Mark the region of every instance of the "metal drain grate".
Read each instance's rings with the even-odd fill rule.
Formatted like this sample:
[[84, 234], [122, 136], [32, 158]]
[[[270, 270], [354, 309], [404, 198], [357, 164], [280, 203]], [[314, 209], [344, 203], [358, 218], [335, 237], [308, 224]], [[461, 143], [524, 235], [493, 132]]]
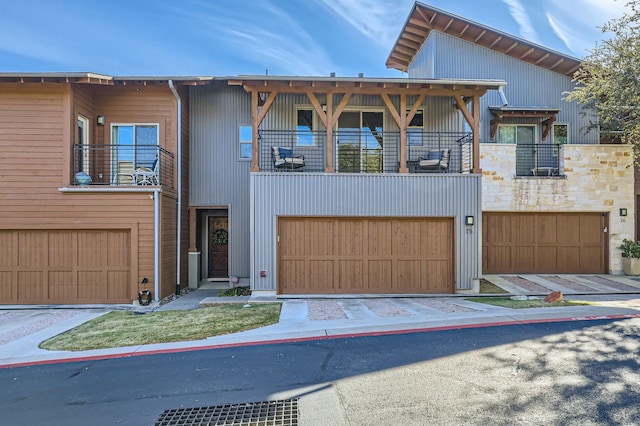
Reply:
[[175, 409], [167, 410], [161, 414], [155, 425], [160, 426], [241, 426], [298, 426], [298, 399], [293, 399], [235, 404], [230, 404], [217, 406]]

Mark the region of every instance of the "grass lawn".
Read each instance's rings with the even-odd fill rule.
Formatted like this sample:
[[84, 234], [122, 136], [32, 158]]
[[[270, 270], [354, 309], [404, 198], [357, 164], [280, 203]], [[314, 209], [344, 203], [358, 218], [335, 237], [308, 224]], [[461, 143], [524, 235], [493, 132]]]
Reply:
[[472, 297], [464, 299], [472, 302], [488, 304], [503, 307], [515, 309], [547, 307], [570, 306], [591, 305], [591, 303], [584, 301], [576, 301], [564, 300], [560, 302], [550, 303], [546, 302], [542, 299], [513, 300], [508, 297]]
[[114, 311], [101, 316], [44, 342], [40, 345], [41, 349], [76, 351], [131, 346], [146, 344], [198, 340], [213, 336], [228, 334], [270, 325], [279, 322], [281, 303], [267, 303], [265, 304], [254, 304], [246, 308], [239, 304], [226, 304], [190, 310], [152, 312], [144, 314], [138, 314], [131, 311]]

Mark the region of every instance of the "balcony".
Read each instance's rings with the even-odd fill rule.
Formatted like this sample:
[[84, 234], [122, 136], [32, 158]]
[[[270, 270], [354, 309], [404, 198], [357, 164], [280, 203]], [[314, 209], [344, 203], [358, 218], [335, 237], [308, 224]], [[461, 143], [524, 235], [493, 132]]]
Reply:
[[557, 177], [561, 176], [560, 167], [560, 146], [553, 144], [548, 143], [544, 144], [516, 144], [516, 176], [523, 177], [531, 176], [540, 177]]
[[[400, 132], [380, 132], [369, 129], [365, 131], [336, 131], [332, 133], [334, 146], [332, 150], [333, 164], [337, 173], [352, 173], [367, 174], [399, 172]], [[261, 171], [272, 172], [282, 171], [291, 172], [325, 172], [326, 164], [326, 133], [322, 131], [315, 131], [259, 130], [259, 167]], [[417, 132], [412, 129], [407, 134], [407, 148], [406, 163], [410, 173], [470, 173], [472, 166], [472, 135], [468, 133], [446, 132]], [[436, 167], [421, 167], [421, 160], [425, 160], [437, 153], [446, 152], [447, 158]], [[298, 162], [295, 167], [280, 164], [274, 156], [276, 146], [281, 157], [282, 148]]]
[[73, 178], [72, 185], [98, 185], [121, 186], [159, 185], [173, 188], [174, 172], [174, 154], [156, 145], [79, 144], [74, 144], [72, 148], [72, 172]]

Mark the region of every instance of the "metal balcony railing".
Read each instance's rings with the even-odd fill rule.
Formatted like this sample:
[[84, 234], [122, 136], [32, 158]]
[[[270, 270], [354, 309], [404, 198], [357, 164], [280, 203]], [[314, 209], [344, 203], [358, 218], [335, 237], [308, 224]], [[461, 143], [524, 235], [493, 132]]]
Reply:
[[[333, 132], [333, 163], [337, 173], [399, 173], [399, 164], [400, 132], [385, 132], [368, 129], [361, 131], [349, 131], [341, 130]], [[326, 133], [322, 131], [259, 130], [259, 167], [261, 171], [325, 172], [326, 163]], [[410, 130], [407, 134], [407, 165], [410, 173], [470, 173], [472, 168], [472, 137], [471, 133], [449, 132], [426, 132]], [[446, 150], [446, 166], [444, 161], [436, 168], [420, 168], [420, 158], [430, 158], [430, 152]], [[279, 157], [273, 156], [276, 151]]]
[[534, 144], [519, 144], [516, 145], [516, 176], [543, 176], [547, 177], [560, 176], [560, 146], [552, 143]]
[[337, 172], [342, 173], [397, 173], [398, 165], [397, 158], [399, 146], [399, 132], [385, 132], [368, 129], [363, 131], [336, 131], [333, 136], [336, 145], [334, 162]]
[[72, 161], [73, 185], [109, 185], [113, 186], [162, 185], [173, 189], [174, 171], [174, 154], [156, 145], [128, 145], [106, 144], [74, 144], [72, 148]]
[[[410, 173], [471, 173], [473, 165], [473, 139], [471, 133], [449, 132], [422, 132], [409, 130], [407, 136], [407, 165]], [[435, 161], [423, 161], [431, 159]]]
[[[292, 171], [321, 172], [325, 172], [325, 148], [326, 136], [325, 132], [315, 131], [304, 131], [300, 132], [296, 131], [278, 130], [259, 130], [259, 167], [261, 171]], [[277, 148], [277, 154], [283, 158], [298, 158], [302, 157], [303, 165], [300, 167], [287, 167], [287, 164], [277, 160], [281, 158], [274, 158], [274, 148]]]

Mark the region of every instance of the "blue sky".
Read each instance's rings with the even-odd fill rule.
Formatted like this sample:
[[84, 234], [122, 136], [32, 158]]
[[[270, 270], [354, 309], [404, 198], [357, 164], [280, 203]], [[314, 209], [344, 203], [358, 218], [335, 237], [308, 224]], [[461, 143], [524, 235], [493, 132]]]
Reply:
[[[333, 71], [339, 76], [355, 76], [361, 72], [370, 77], [402, 77], [403, 73], [385, 68], [387, 57], [414, 3], [410, 0], [115, 0], [101, 2], [78, 0], [53, 1], [47, 0], [1, 0], [0, 29], [0, 72], [93, 72], [123, 76], [170, 76], [263, 74], [268, 70], [269, 75], [327, 75]], [[571, 55], [581, 58], [604, 37], [599, 28], [606, 20], [622, 15], [626, 0], [425, 0], [427, 4]]]

